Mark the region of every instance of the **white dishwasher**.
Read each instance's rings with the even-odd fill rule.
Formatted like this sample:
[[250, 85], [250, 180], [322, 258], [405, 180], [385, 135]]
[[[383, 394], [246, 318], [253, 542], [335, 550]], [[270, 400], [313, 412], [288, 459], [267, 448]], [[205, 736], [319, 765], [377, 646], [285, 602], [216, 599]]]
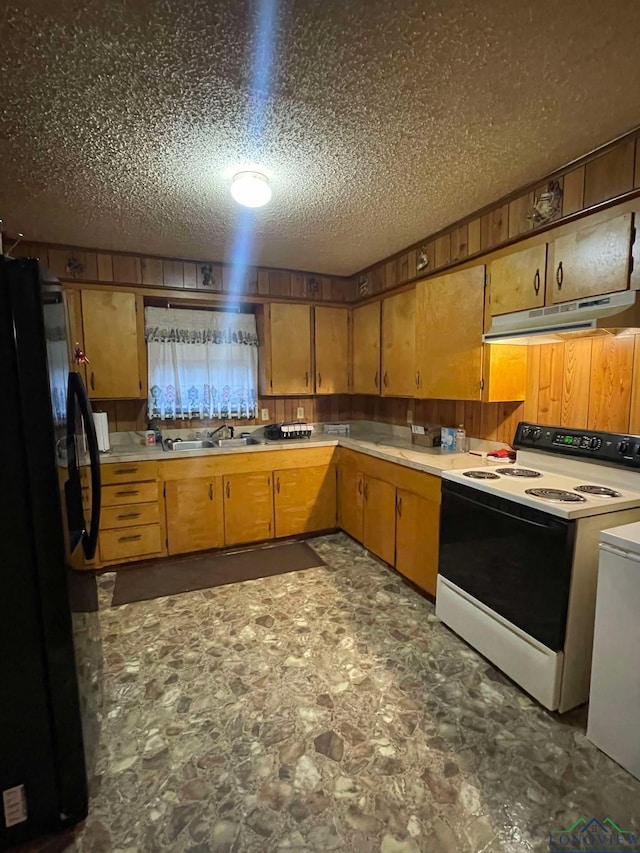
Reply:
[[587, 736], [592, 742], [640, 780], [640, 659], [640, 522], [601, 531], [600, 550], [590, 697]]

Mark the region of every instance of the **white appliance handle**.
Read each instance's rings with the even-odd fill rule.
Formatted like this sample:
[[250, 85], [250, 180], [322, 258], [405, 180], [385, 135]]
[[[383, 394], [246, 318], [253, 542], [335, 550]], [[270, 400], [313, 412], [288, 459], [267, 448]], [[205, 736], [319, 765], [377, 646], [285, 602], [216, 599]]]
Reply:
[[635, 553], [607, 543], [600, 543], [599, 546], [600, 550], [625, 559], [638, 563], [640, 563], [640, 554]]

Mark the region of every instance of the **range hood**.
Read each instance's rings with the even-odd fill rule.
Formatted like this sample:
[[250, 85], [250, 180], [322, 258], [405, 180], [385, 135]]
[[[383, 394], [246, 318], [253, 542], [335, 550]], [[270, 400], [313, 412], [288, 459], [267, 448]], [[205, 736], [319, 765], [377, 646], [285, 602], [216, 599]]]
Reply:
[[616, 293], [582, 299], [550, 306], [515, 312], [494, 317], [490, 331], [483, 335], [483, 342], [495, 344], [532, 344], [555, 343], [579, 337], [640, 334], [640, 304], [636, 299], [636, 290]]

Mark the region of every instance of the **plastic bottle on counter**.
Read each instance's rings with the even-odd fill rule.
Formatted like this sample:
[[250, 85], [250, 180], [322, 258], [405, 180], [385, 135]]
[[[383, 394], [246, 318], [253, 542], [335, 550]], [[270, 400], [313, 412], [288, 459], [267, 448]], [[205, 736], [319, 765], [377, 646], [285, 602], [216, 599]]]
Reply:
[[463, 425], [461, 423], [456, 430], [455, 435], [455, 452], [466, 452], [466, 432]]

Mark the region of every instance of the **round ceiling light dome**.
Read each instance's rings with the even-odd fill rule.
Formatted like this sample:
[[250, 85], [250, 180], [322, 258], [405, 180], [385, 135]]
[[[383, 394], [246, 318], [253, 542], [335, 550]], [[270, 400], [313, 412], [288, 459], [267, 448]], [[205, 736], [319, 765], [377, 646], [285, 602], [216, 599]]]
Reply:
[[262, 207], [269, 202], [272, 196], [272, 192], [269, 183], [268, 177], [264, 173], [253, 171], [242, 171], [237, 173], [233, 176], [230, 189], [232, 197], [241, 205], [252, 208]]

